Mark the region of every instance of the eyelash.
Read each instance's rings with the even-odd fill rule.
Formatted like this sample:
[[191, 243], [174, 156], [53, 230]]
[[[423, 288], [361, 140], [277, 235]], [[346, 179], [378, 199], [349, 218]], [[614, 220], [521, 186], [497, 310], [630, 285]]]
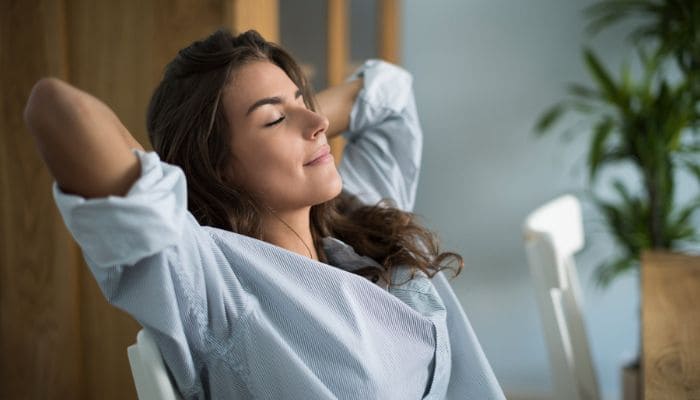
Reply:
[[[278, 119], [272, 122], [268, 123], [263, 126], [267, 127], [271, 127], [278, 124], [284, 120], [287, 117], [283, 115]], [[298, 97], [302, 99], [303, 99], [303, 96]]]
[[287, 117], [283, 116], [278, 119], [274, 121], [264, 125], [266, 126], [264, 127], [270, 127], [275, 125], [283, 121], [283, 120]]

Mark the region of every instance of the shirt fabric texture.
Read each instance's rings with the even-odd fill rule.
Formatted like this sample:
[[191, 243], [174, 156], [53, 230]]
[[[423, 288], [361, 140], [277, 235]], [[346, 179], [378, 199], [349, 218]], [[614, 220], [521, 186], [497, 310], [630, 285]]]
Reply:
[[[463, 310], [443, 273], [431, 279], [419, 272], [411, 281], [408, 268], [396, 268], [393, 278], [400, 286], [384, 287], [350, 271], [377, 262], [357, 254], [352, 247], [332, 237], [322, 239], [329, 263], [322, 263], [253, 238], [199, 224], [187, 210], [186, 180], [181, 168], [162, 162], [156, 153], [136, 151], [141, 164], [141, 175], [126, 195], [91, 199], [65, 193], [54, 183], [54, 197], [66, 224], [83, 251], [84, 256], [108, 302], [132, 315], [155, 338], [171, 376], [184, 399], [505, 399]], [[345, 190], [367, 205], [390, 198], [400, 210], [413, 210], [422, 148], [422, 133], [413, 96], [411, 75], [399, 67], [377, 60], [369, 60], [349, 79], [365, 78], [352, 110], [344, 155], [339, 168]]]

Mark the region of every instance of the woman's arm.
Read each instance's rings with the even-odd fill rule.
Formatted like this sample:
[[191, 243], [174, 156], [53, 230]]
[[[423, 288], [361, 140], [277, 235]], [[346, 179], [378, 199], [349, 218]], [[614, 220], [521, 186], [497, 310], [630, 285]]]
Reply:
[[330, 87], [318, 93], [316, 97], [319, 107], [319, 111], [329, 119], [329, 128], [327, 134], [328, 138], [332, 138], [349, 129], [350, 113], [358, 93], [363, 86], [363, 80], [360, 78], [345, 83]]
[[355, 196], [365, 204], [373, 205], [383, 199], [392, 199], [401, 210], [411, 211], [414, 205], [421, 159], [423, 136], [417, 113], [412, 87], [412, 75], [405, 70], [397, 66], [378, 60], [367, 60], [352, 76], [363, 78], [363, 88], [359, 92], [352, 112], [349, 129], [343, 134], [347, 140], [339, 167], [339, 171], [343, 180], [343, 190]]
[[131, 152], [131, 148], [143, 149], [139, 143], [133, 138], [109, 107], [96, 98], [56, 78], [44, 78], [37, 82], [33, 88], [24, 112], [25, 121], [36, 140], [39, 151], [47, 166], [62, 190], [88, 198], [112, 195], [125, 195], [140, 173], [140, 166], [137, 156]]

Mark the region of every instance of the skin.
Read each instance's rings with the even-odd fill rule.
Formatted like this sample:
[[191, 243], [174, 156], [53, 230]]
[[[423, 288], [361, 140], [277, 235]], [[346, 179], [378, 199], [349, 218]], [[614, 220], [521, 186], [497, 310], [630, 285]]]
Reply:
[[[227, 175], [233, 185], [239, 185], [259, 195], [264, 204], [274, 211], [263, 216], [264, 240], [304, 256], [309, 256], [318, 259], [312, 243], [309, 221], [310, 206], [329, 200], [340, 192], [342, 184], [332, 161], [312, 166], [303, 166], [331, 137], [348, 128], [350, 110], [363, 81], [359, 80], [329, 88], [318, 94], [319, 114], [306, 109], [301, 98], [295, 96], [297, 89], [282, 70], [269, 62], [256, 62], [238, 69], [224, 92], [224, 110], [230, 122], [233, 160]], [[49, 170], [62, 190], [88, 198], [125, 195], [140, 174], [140, 163], [131, 148], [144, 149], [132, 136], [111, 109], [95, 97], [56, 78], [43, 78], [33, 88], [24, 111], [25, 121]], [[261, 99], [275, 96], [281, 98], [279, 104], [266, 104], [247, 114], [249, 106]], [[283, 114], [284, 120], [270, 128], [263, 125], [279, 119]]]
[[30, 132], [34, 137], [40, 154], [57, 183], [66, 192], [80, 195], [87, 198], [102, 197], [110, 195], [123, 196], [140, 174], [140, 165], [136, 155], [129, 149], [142, 147], [133, 138], [111, 109], [98, 99], [56, 78], [44, 78], [37, 82], [33, 88], [24, 111], [24, 118]]
[[[232, 184], [243, 188], [254, 195], [269, 211], [262, 216], [263, 240], [314, 259], [318, 258], [313, 243], [310, 226], [310, 206], [325, 202], [337, 196], [343, 187], [331, 153], [322, 161], [309, 165], [308, 162], [329, 151], [328, 140], [330, 121], [325, 115], [307, 109], [300, 91], [282, 69], [272, 63], [262, 61], [247, 64], [237, 69], [223, 93], [223, 107], [231, 129], [232, 162], [226, 175]], [[333, 118], [333, 135], [347, 128], [350, 109], [361, 83], [354, 82], [322, 94], [319, 100], [321, 108], [326, 110]]]

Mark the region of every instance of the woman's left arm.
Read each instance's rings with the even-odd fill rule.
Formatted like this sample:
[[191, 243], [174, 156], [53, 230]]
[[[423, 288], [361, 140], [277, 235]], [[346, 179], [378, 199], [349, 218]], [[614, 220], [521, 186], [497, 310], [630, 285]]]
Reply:
[[363, 85], [363, 79], [359, 78], [354, 80], [330, 87], [320, 92], [316, 95], [316, 99], [318, 106], [318, 111], [329, 119], [329, 128], [327, 134], [328, 138], [332, 138], [349, 129], [351, 111], [357, 96]]
[[337, 124], [334, 130], [339, 129], [347, 139], [338, 169], [343, 180], [343, 190], [367, 205], [374, 205], [383, 199], [392, 200], [397, 208], [410, 212], [414, 206], [421, 159], [423, 136], [417, 112], [412, 86], [412, 75], [405, 70], [395, 65], [379, 60], [368, 60], [352, 75], [349, 82], [363, 86], [357, 92], [353, 93], [354, 103], [349, 109], [346, 102], [342, 109], [343, 122]]

